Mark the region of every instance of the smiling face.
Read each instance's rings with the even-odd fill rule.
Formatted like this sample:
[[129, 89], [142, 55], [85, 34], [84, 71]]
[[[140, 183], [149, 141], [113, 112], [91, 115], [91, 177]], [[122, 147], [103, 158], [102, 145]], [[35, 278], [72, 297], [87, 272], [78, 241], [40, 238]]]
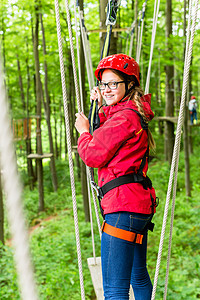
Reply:
[[[124, 97], [125, 93], [125, 83], [119, 83], [117, 89], [111, 90], [106, 84], [106, 88], [103, 90], [101, 90], [102, 97], [103, 97], [106, 102], [107, 105], [113, 105], [117, 103]], [[107, 69], [103, 71], [101, 83], [106, 83], [115, 81], [116, 82], [124, 80], [121, 78], [110, 69]]]

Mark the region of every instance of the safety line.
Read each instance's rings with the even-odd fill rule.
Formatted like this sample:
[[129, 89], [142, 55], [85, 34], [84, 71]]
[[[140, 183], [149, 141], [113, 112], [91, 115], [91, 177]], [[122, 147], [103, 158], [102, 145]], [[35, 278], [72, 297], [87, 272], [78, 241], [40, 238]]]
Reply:
[[77, 20], [76, 5], [76, 0], [74, 0], [74, 12], [75, 26], [76, 42], [77, 59], [78, 63], [78, 67], [79, 83], [79, 90], [81, 105], [81, 111], [84, 112], [83, 97], [83, 92], [82, 83], [81, 68], [80, 57], [79, 44], [78, 39], [79, 41], [78, 32], [78, 24]]
[[137, 47], [136, 60], [138, 63], [139, 65], [141, 51], [142, 41], [143, 31], [144, 25], [145, 9], [146, 11], [147, 0], [143, 3], [142, 11], [141, 12], [142, 16], [140, 20], [139, 21], [139, 26], [138, 24], [139, 29], [138, 34], [138, 40]]
[[[195, 15], [194, 14], [193, 25], [191, 29], [191, 21], [192, 5], [192, 1], [190, 1], [189, 6], [189, 10], [187, 34], [186, 46], [185, 59], [185, 66], [187, 66], [188, 71], [186, 70], [184, 68], [184, 72], [188, 72], [188, 79], [189, 79], [189, 71], [191, 60], [193, 46], [193, 42], [195, 31], [198, 7], [198, 2], [196, 2]], [[171, 252], [172, 236], [173, 226], [175, 207], [176, 189], [177, 185], [178, 167], [179, 156], [178, 152], [176, 163], [175, 175], [174, 180], [174, 185], [172, 201], [171, 221], [170, 226], [170, 233], [169, 237], [168, 254], [167, 261], [166, 276], [165, 283], [164, 300], [166, 300], [167, 296], [167, 291], [169, 272], [170, 258]], [[185, 100], [186, 98], [186, 94], [188, 85], [188, 81], [185, 84]], [[185, 102], [184, 104], [184, 109], [185, 107]], [[184, 74], [184, 78], [186, 75]], [[179, 147], [180, 149], [180, 144]]]
[[81, 300], [85, 300], [84, 282], [83, 279], [82, 263], [81, 254], [80, 240], [79, 233], [78, 219], [77, 206], [76, 198], [75, 183], [72, 153], [71, 139], [70, 132], [70, 127], [68, 110], [67, 101], [67, 95], [65, 78], [65, 74], [63, 56], [62, 42], [61, 31], [60, 20], [59, 9], [59, 5], [58, 0], [55, 0], [55, 8], [56, 16], [57, 32], [58, 42], [59, 52], [60, 66], [61, 74], [62, 90], [63, 96], [64, 112], [66, 128], [67, 141], [68, 153], [69, 163], [70, 175], [71, 185], [72, 195], [73, 209], [74, 219], [75, 231], [76, 241], [77, 251], [78, 261], [79, 273], [81, 292]]
[[[197, 16], [198, 6], [198, 0], [195, 0], [195, 12], [192, 26], [190, 42], [189, 43], [189, 48], [187, 47], [188, 41], [186, 43], [186, 51], [184, 68], [183, 81], [182, 94], [178, 122], [177, 126], [177, 130], [174, 147], [171, 167], [169, 181], [167, 194], [164, 215], [159, 248], [157, 262], [153, 289], [152, 296], [151, 300], [155, 299], [158, 277], [161, 260], [163, 246], [164, 240], [164, 236], [166, 227], [168, 211], [173, 182], [173, 176], [174, 177], [174, 184], [176, 187], [177, 183], [177, 172], [174, 176], [174, 172], [178, 170], [178, 161], [180, 149], [181, 135], [182, 128], [184, 117], [185, 106], [186, 98], [187, 87], [188, 83], [192, 52], [194, 36]], [[174, 187], [173, 203], [172, 214], [170, 239], [172, 236], [173, 215], [173, 211], [175, 207], [175, 194], [176, 190]], [[166, 274], [166, 284], [168, 281], [168, 274]], [[189, 39], [189, 30], [187, 34], [187, 39]], [[166, 291], [164, 296], [166, 298]], [[167, 288], [165, 286], [165, 291]], [[168, 258], [169, 260], [169, 253]]]
[[[91, 200], [90, 187], [92, 191], [93, 190], [92, 186], [90, 184], [90, 171], [88, 167], [86, 165], [86, 176], [88, 193], [89, 209], [90, 214], [91, 232], [92, 240], [93, 254], [95, 264], [96, 262], [96, 254], [94, 238], [93, 220]], [[74, 0], [74, 8], [75, 22], [76, 42], [77, 51], [78, 61], [79, 81], [80, 89], [80, 93], [82, 96], [80, 100], [81, 100], [81, 105], [83, 113], [84, 111], [83, 99], [82, 86], [81, 70], [80, 65], [80, 60], [78, 36], [77, 16], [76, 11], [77, 4], [78, 4], [76, 0]], [[99, 230], [100, 240], [101, 238], [101, 228], [99, 216], [97, 203], [96, 201], [96, 197], [94, 191], [92, 193], [93, 201], [95, 209], [97, 224]]]
[[[80, 26], [82, 34], [82, 39], [84, 39], [83, 44], [84, 54], [87, 65], [86, 67], [88, 68], [87, 72], [88, 78], [88, 82], [90, 82], [91, 88], [91, 90], [94, 85], [94, 80], [93, 69], [91, 73], [89, 69], [89, 65], [92, 70], [92, 63], [88, 61], [92, 60], [91, 59], [91, 55], [90, 53], [90, 58], [88, 58], [88, 53], [87, 49], [90, 49], [90, 46], [85, 44], [88, 43], [89, 45], [89, 39], [86, 39], [87, 32], [86, 28], [84, 24], [83, 12], [80, 9], [79, 4], [77, 1], [79, 16], [80, 22]], [[101, 239], [101, 227], [98, 209], [97, 200], [96, 202], [96, 197], [94, 189], [90, 183], [93, 201], [96, 217], [98, 229], [100, 237]], [[93, 181], [92, 170], [87, 165], [86, 167], [87, 175], [87, 181], [89, 176], [91, 182], [92, 179]], [[93, 232], [93, 227], [92, 220], [91, 218], [91, 229]], [[90, 194], [88, 190], [88, 196], [90, 197]], [[94, 244], [94, 240], [92, 239], [93, 244]], [[94, 245], [93, 248], [94, 250]], [[90, 202], [90, 198], [89, 199]]]
[[148, 94], [149, 92], [150, 79], [151, 67], [152, 62], [153, 52], [154, 47], [155, 39], [157, 24], [159, 9], [160, 4], [160, 0], [155, 0], [154, 5], [154, 10], [153, 25], [152, 34], [151, 45], [150, 54], [148, 70], [147, 74], [145, 90], [145, 94]]

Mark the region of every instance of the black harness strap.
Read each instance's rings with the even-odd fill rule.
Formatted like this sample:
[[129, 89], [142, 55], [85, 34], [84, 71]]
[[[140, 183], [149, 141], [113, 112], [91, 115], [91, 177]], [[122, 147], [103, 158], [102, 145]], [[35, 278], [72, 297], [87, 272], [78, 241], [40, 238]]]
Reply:
[[[98, 187], [96, 183], [93, 180], [92, 184], [95, 189], [96, 189], [99, 201], [101, 213], [104, 218], [104, 212], [101, 206], [101, 200], [104, 196], [107, 193], [111, 190], [122, 185], [132, 183], [138, 183], [142, 184], [142, 185], [145, 190], [153, 188], [152, 187], [152, 183], [149, 177], [143, 175], [143, 170], [147, 160], [149, 156], [149, 146], [148, 146], [143, 157], [139, 168], [137, 172], [138, 173], [133, 173], [124, 175], [116, 178], [108, 182], [101, 187]], [[142, 129], [147, 131], [148, 127], [148, 123], [145, 122], [143, 118], [139, 112], [133, 109], [127, 108], [126, 108], [122, 110], [124, 110], [128, 109], [134, 111], [140, 118], [141, 125]], [[154, 206], [158, 206], [157, 205], [155, 201], [151, 195], [152, 201], [152, 218], [153, 216], [154, 210]], [[149, 222], [148, 226], [147, 224], [148, 229], [153, 230], [153, 223]]]
[[125, 184], [134, 183], [141, 183], [145, 189], [153, 187], [151, 181], [148, 176], [145, 177], [137, 173], [132, 173], [130, 174], [124, 175], [114, 179], [105, 184], [100, 188], [98, 189], [100, 198], [101, 197], [102, 199], [106, 193], [115, 188]]

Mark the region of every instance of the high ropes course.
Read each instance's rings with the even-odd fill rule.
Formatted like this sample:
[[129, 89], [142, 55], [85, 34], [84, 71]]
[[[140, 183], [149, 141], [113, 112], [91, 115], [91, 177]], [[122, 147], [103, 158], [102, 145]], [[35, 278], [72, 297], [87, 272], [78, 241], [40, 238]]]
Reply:
[[[21, 294], [21, 298], [25, 300], [35, 300], [39, 299], [32, 266], [31, 262], [28, 239], [28, 232], [25, 225], [25, 218], [23, 214], [22, 197], [22, 186], [18, 174], [12, 132], [10, 126], [10, 122], [8, 104], [4, 82], [4, 76], [1, 58], [0, 66], [0, 161], [3, 179], [3, 185], [6, 197], [6, 203], [15, 256], [15, 260]], [[172, 197], [171, 222], [170, 229], [165, 286], [163, 299], [167, 299], [167, 291], [171, 246], [177, 181], [179, 154], [180, 148], [181, 134], [183, 123], [187, 89], [194, 37], [198, 7], [198, 0], [194, 0], [189, 2], [189, 9], [187, 35], [181, 100], [175, 142], [171, 167], [161, 234], [155, 274], [153, 290], [151, 299], [155, 300], [159, 272], [170, 200]], [[55, 0], [55, 6], [57, 30], [63, 99], [68, 151], [74, 218], [78, 262], [81, 294], [81, 300], [85, 299], [84, 283], [82, 267], [81, 250], [79, 235], [78, 219], [76, 199], [75, 183], [73, 167], [72, 150], [67, 102], [67, 97], [63, 57], [59, 8], [58, 0]], [[92, 212], [92, 203], [90, 195], [92, 195], [100, 239], [101, 237], [100, 221], [94, 186], [91, 182], [93, 177], [93, 170], [87, 167], [87, 172], [90, 212], [93, 252], [93, 257], [88, 259], [88, 263], [90, 270], [96, 294], [98, 299], [103, 299], [103, 295], [100, 277], [100, 258], [96, 257], [95, 252]], [[88, 80], [90, 89], [95, 85], [94, 80], [89, 41], [86, 28], [84, 24], [83, 13], [80, 9], [79, 5], [74, 0], [74, 6], [76, 37], [76, 43], [78, 66], [79, 81], [81, 84], [80, 61], [80, 57], [78, 41], [78, 33], [77, 14], [79, 20], [87, 71]], [[78, 85], [77, 70], [76, 70], [72, 31], [68, 1], [65, 0], [67, 18], [70, 42], [73, 71], [78, 112], [83, 111], [83, 99], [81, 85]], [[101, 57], [107, 56], [109, 52], [109, 45], [112, 28], [116, 21], [117, 14], [117, 10], [120, 4], [119, 1], [115, 1], [109, 0], [107, 8], [107, 32]], [[159, 1], [155, 0], [152, 32], [152, 36], [145, 93], [148, 93], [150, 80], [150, 73], [159, 9]], [[143, 6], [142, 16], [139, 23], [139, 27], [137, 61], [139, 61], [141, 47], [144, 15], [146, 3]], [[91, 107], [91, 133], [96, 127], [95, 111], [97, 106], [94, 101], [94, 106]], [[131, 29], [130, 51], [132, 45], [132, 37], [134, 33], [134, 23]]]

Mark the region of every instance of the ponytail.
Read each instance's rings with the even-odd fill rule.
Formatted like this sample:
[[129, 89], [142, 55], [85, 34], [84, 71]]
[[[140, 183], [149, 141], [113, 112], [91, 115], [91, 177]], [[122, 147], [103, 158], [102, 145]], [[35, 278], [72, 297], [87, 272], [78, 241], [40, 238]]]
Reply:
[[[129, 95], [129, 100], [132, 100], [137, 107], [139, 112], [146, 123], [148, 124], [149, 120], [145, 114], [143, 106], [141, 100], [141, 98], [144, 94], [143, 90], [139, 87], [141, 86], [135, 86], [135, 88]], [[148, 127], [148, 132], [147, 130], [148, 136], [148, 143], [150, 150], [155, 150], [156, 146], [155, 141], [151, 132], [149, 128]]]

